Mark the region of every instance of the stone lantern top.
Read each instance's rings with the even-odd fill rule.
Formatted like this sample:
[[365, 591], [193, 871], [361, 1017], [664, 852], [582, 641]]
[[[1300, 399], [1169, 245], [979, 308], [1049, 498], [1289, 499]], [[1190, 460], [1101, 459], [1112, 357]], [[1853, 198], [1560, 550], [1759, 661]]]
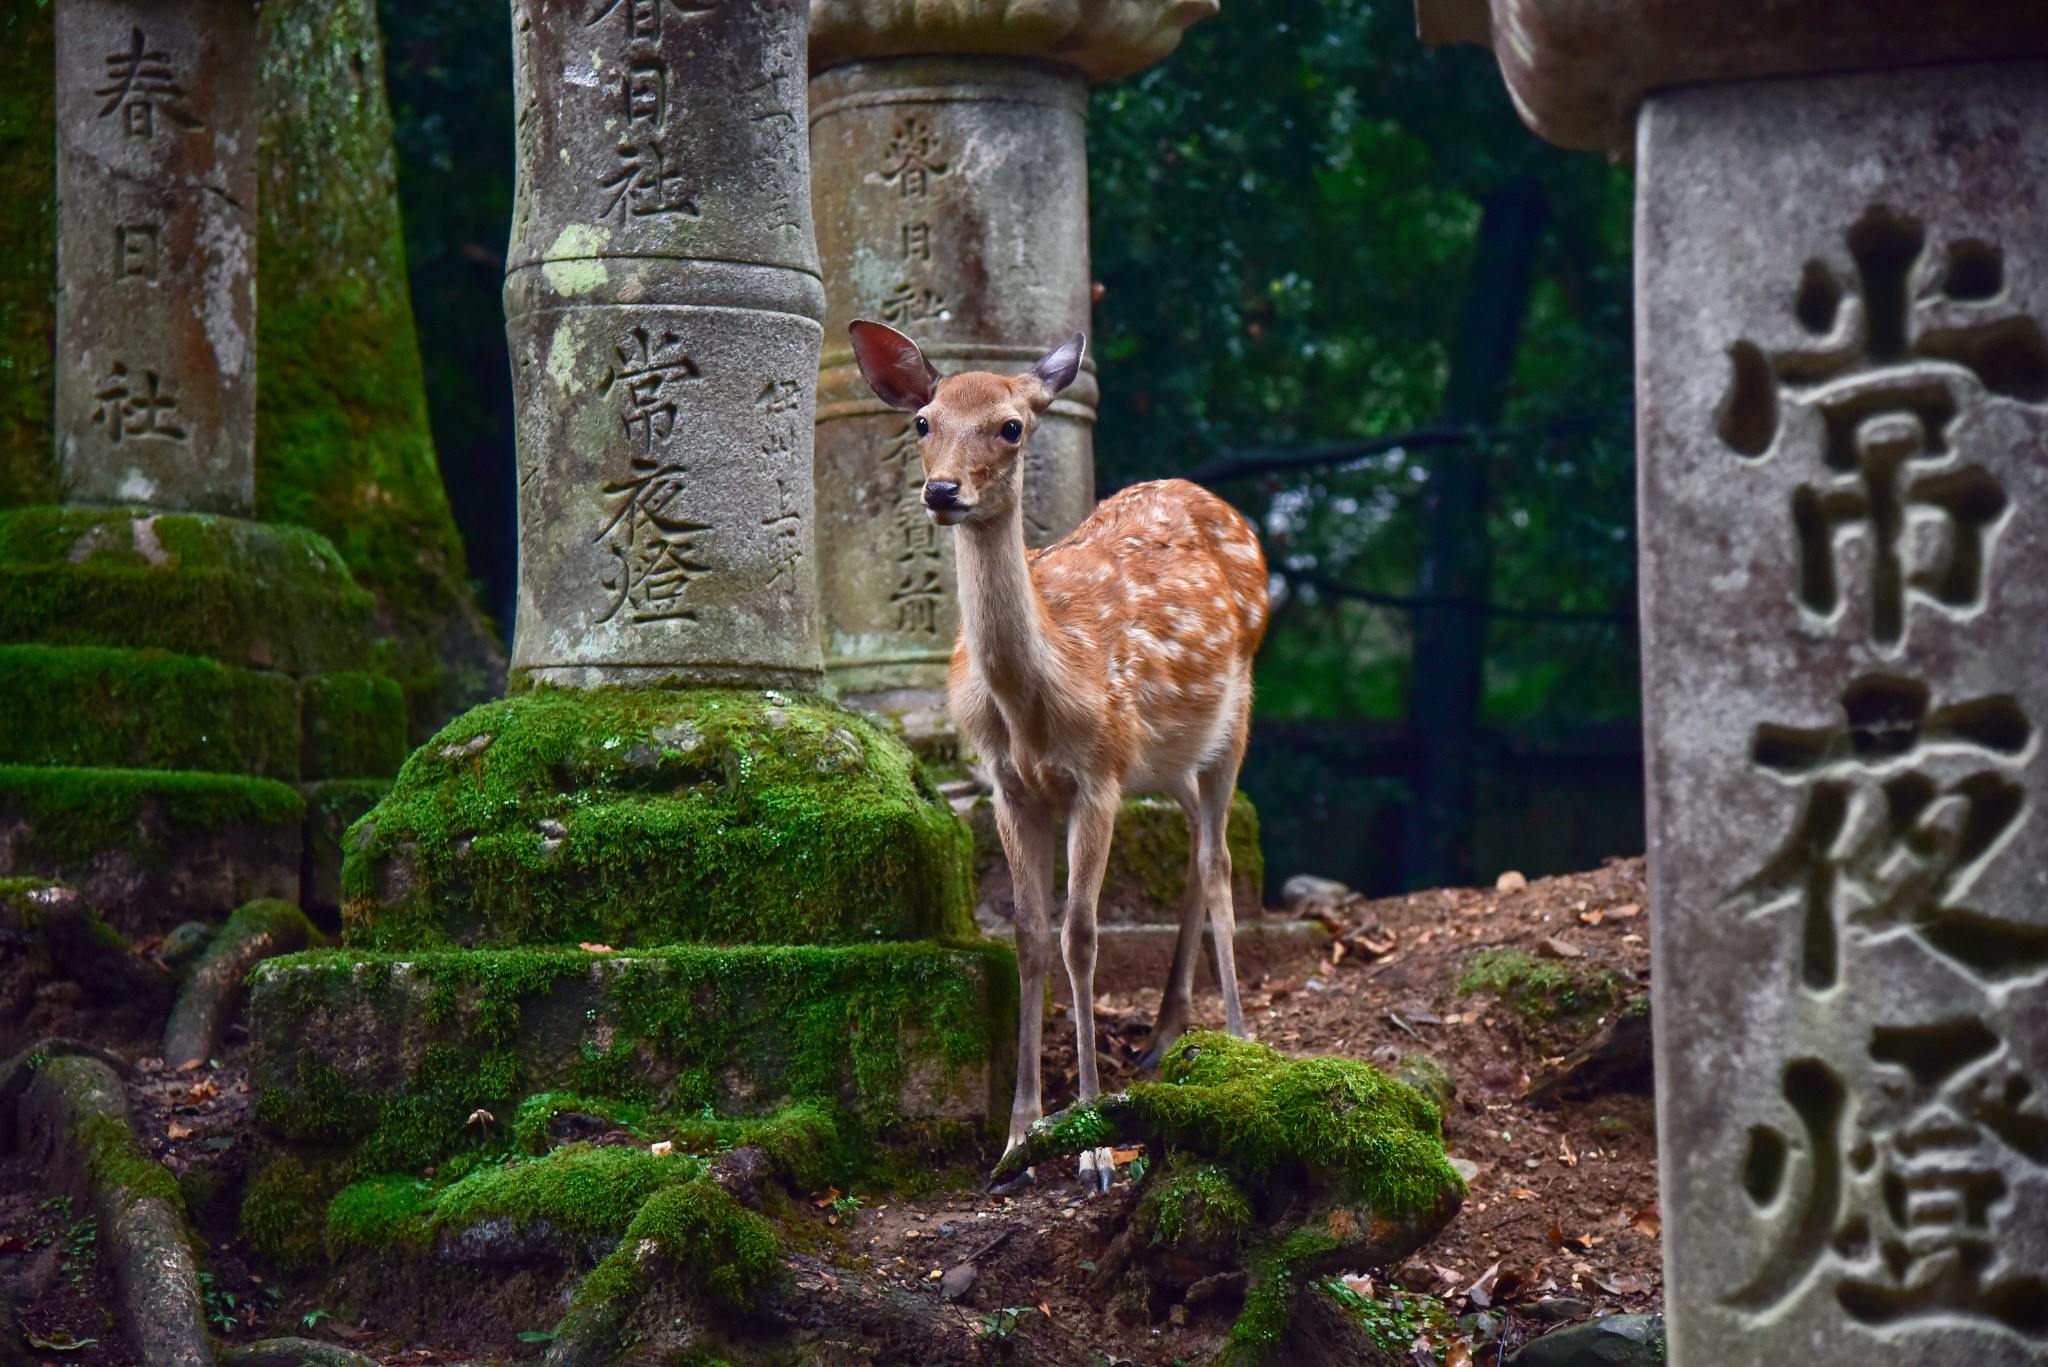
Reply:
[[1758, 5], [1754, 0], [1490, 0], [1470, 0], [1417, 0], [1418, 30], [1430, 42], [1490, 42], [1513, 100], [1526, 123], [1543, 138], [1565, 147], [1627, 155], [1633, 147], [1635, 114], [1645, 94], [1660, 87], [1773, 76], [2048, 55], [2048, 7], [2039, 0], [1806, 0], [1802, 3]]
[[811, 0], [810, 67], [813, 73], [855, 61], [896, 56], [948, 54], [1038, 58], [1077, 68], [1091, 83], [1102, 83], [1131, 75], [1161, 61], [1177, 47], [1186, 28], [1217, 13], [1220, 0]]

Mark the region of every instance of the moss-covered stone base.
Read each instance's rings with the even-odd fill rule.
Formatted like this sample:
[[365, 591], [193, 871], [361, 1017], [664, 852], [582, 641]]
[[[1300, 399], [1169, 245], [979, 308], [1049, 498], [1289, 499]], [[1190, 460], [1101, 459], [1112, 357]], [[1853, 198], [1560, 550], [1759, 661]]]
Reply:
[[274, 1141], [346, 1157], [350, 1173], [425, 1173], [468, 1155], [502, 1153], [515, 1143], [514, 1116], [537, 1095], [567, 1092], [566, 1105], [603, 1115], [676, 1124], [713, 1117], [763, 1117], [793, 1105], [822, 1106], [868, 1139], [979, 1145], [1008, 1098], [1016, 971], [1006, 950], [913, 943], [834, 947], [683, 947], [619, 953], [528, 949], [403, 955], [329, 951], [268, 960], [251, 973], [248, 1011], [258, 1122]]
[[303, 529], [207, 515], [152, 512], [146, 509], [35, 506], [0, 511], [0, 642], [150, 647], [208, 656], [228, 664], [300, 675], [364, 668], [369, 654], [373, 599], [356, 585], [337, 552], [322, 536]]
[[901, 742], [858, 715], [819, 699], [759, 690], [537, 690], [474, 708], [410, 757], [392, 791], [350, 834], [343, 875], [348, 942], [376, 949], [599, 942], [618, 947], [707, 942], [804, 944], [971, 938], [970, 837]]
[[357, 672], [317, 675], [301, 681], [276, 673], [224, 665], [215, 660], [154, 649], [0, 644], [0, 713], [9, 720], [0, 730], [0, 763], [236, 773], [290, 782], [331, 777], [390, 777], [404, 758], [405, 703], [396, 683], [377, 675]]
[[61, 879], [75, 886], [122, 933], [132, 938], [164, 932], [186, 919], [219, 920], [244, 903], [261, 897], [297, 898], [300, 877], [305, 803], [293, 787], [267, 779], [211, 773], [0, 765], [0, 875]]
[[390, 779], [330, 779], [299, 785], [306, 804], [305, 839], [299, 905], [327, 932], [338, 932], [341, 922], [343, 848], [346, 830], [370, 811], [391, 789]]
[[[1098, 909], [1099, 921], [1106, 923], [1177, 923], [1185, 891], [1190, 845], [1187, 822], [1176, 802], [1155, 796], [1128, 796], [1121, 805]], [[1241, 790], [1233, 796], [1226, 840], [1232, 857], [1232, 887], [1235, 915], [1242, 921], [1262, 916], [1264, 870], [1257, 811]], [[1011, 896], [1010, 880], [990, 800], [982, 796], [968, 809], [980, 899], [984, 901]], [[1066, 877], [1062, 853], [1058, 877]]]

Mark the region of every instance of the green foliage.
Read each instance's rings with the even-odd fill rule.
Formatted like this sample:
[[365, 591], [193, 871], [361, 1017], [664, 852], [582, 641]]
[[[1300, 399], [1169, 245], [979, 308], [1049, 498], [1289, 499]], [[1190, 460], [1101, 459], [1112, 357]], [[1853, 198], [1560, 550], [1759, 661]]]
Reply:
[[448, 509], [430, 435], [400, 229], [382, 49], [372, 0], [282, 0], [259, 10], [260, 164], [263, 185], [290, 187], [261, 197], [258, 248], [258, 515], [308, 527], [330, 537], [357, 578], [378, 600], [390, 671], [407, 692], [414, 738], [423, 738], [446, 717], [494, 692], [503, 663], [469, 596], [463, 549]]
[[288, 678], [164, 651], [81, 646], [0, 645], [0, 697], [6, 700], [10, 723], [0, 731], [0, 763], [146, 769], [180, 769], [247, 774], [290, 782], [299, 778], [300, 720], [298, 687]]
[[52, 438], [56, 265], [54, 0], [18, 0], [0, 8], [0, 508], [58, 499], [59, 475]]
[[[900, 741], [856, 714], [817, 699], [733, 690], [538, 689], [466, 712], [408, 760], [392, 791], [349, 836], [343, 877], [349, 941], [374, 948], [602, 942], [619, 948], [693, 941], [809, 943], [934, 937], [964, 943], [972, 938], [970, 836]], [[403, 895], [379, 895], [395, 882]]]
[[1418, 1333], [1447, 1325], [1451, 1317], [1441, 1301], [1430, 1297], [1395, 1293], [1385, 1299], [1362, 1296], [1337, 1276], [1313, 1282], [1314, 1289], [1327, 1296], [1352, 1315], [1380, 1347], [1397, 1356], [1405, 1355]]
[[13, 840], [14, 862], [23, 867], [77, 866], [109, 850], [123, 850], [148, 864], [172, 857], [183, 840], [235, 829], [296, 828], [304, 819], [304, 801], [291, 787], [268, 779], [193, 772], [0, 765], [0, 809], [18, 813], [28, 824]]
[[1511, 946], [1482, 950], [1473, 956], [1456, 988], [1461, 996], [1480, 990], [1491, 991], [1534, 1027], [1575, 1023], [1610, 1012], [1621, 1002], [1629, 984], [1622, 978], [1601, 970], [1571, 967], [1562, 961], [1536, 959]]
[[[1226, 449], [1302, 449], [1425, 426], [1437, 418], [1483, 196], [1515, 176], [1534, 175], [1550, 209], [1505, 422], [1524, 432], [1491, 451], [1495, 599], [1508, 604], [1606, 613], [1631, 595], [1629, 172], [1542, 144], [1516, 119], [1491, 55], [1471, 47], [1424, 49], [1414, 37], [1412, 8], [1357, 0], [1243, 0], [1191, 30], [1172, 60], [1096, 92], [1089, 125], [1093, 266], [1107, 293], [1094, 310], [1104, 401], [1097, 433], [1097, 467], [1109, 483], [1200, 471]], [[1273, 566], [1401, 596], [1417, 593], [1428, 455], [1397, 450], [1342, 470], [1234, 481], [1220, 487], [1263, 529]], [[1398, 716], [1405, 708], [1408, 620], [1399, 611], [1335, 599], [1297, 581], [1277, 607], [1258, 672], [1262, 714]], [[1490, 635], [1486, 709], [1498, 718], [1627, 716], [1636, 709], [1634, 640], [1612, 625], [1496, 620]]]
[[331, 1177], [322, 1165], [308, 1163], [296, 1155], [282, 1154], [274, 1158], [250, 1179], [244, 1190], [239, 1220], [240, 1237], [251, 1250], [273, 1265], [292, 1272], [315, 1264], [325, 1252], [322, 1231], [326, 1206], [334, 1188]]

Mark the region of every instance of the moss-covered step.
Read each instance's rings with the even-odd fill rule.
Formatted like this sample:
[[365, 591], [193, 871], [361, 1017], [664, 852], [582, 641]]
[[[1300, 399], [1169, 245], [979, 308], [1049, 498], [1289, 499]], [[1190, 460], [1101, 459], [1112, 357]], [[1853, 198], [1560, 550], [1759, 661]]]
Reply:
[[300, 881], [305, 801], [291, 786], [263, 778], [190, 772], [0, 765], [0, 876], [56, 878], [75, 886], [121, 934], [136, 938], [167, 931], [185, 919], [219, 920], [243, 903], [263, 897], [296, 898]]
[[900, 740], [856, 714], [819, 699], [769, 691], [541, 688], [466, 712], [410, 757], [391, 792], [349, 835], [343, 875], [346, 942], [368, 949], [600, 942], [619, 948], [681, 943], [809, 944], [972, 939], [970, 836]]
[[975, 1147], [1007, 1108], [1015, 1015], [1015, 969], [1006, 949], [911, 943], [851, 946], [680, 947], [612, 953], [566, 949], [446, 951], [408, 955], [321, 951], [267, 960], [250, 974], [247, 1018], [254, 1046], [250, 1068], [259, 1125], [271, 1140], [328, 1162], [345, 1152], [349, 1174], [427, 1173], [465, 1154], [494, 1154], [516, 1142], [514, 1118], [531, 1101], [637, 1122], [697, 1123], [712, 1117], [759, 1119], [804, 1104], [824, 1108], [866, 1139]]
[[340, 556], [322, 536], [304, 529], [201, 514], [160, 513], [142, 509], [36, 506], [0, 511], [0, 642], [154, 647], [211, 657], [228, 664], [300, 675], [365, 668], [369, 659], [373, 599], [356, 585]]
[[[1177, 923], [1185, 891], [1190, 845], [1187, 821], [1177, 804], [1163, 797], [1129, 796], [1121, 804], [1098, 909], [1099, 920], [1104, 923]], [[1241, 922], [1262, 916], [1264, 867], [1257, 811], [1241, 790], [1233, 795], [1226, 840], [1232, 859], [1232, 890], [1235, 913]], [[965, 815], [973, 832], [978, 901], [985, 905], [1012, 899], [1012, 885], [989, 797], [981, 796], [968, 805]], [[1058, 877], [1065, 879], [1064, 854], [1060, 855]]]
[[291, 782], [306, 778], [392, 776], [404, 758], [405, 716], [403, 696], [392, 680], [362, 672], [324, 674], [303, 680], [157, 649], [0, 644], [0, 713], [9, 719], [0, 730], [0, 764], [191, 770], [243, 774]]
[[391, 788], [391, 779], [330, 779], [298, 785], [306, 806], [305, 838], [299, 904], [320, 927], [332, 934], [339, 931], [341, 923], [343, 850], [346, 831], [373, 808]]

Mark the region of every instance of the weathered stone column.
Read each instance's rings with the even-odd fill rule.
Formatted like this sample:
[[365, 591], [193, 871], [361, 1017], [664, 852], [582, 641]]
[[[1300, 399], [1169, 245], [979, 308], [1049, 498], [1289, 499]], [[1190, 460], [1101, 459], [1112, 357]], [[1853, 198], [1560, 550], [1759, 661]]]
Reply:
[[1636, 264], [1645, 710], [1666, 1288], [1673, 1364], [2039, 1363], [2048, 1315], [2048, 828], [2034, 809], [2048, 766], [2048, 343], [2048, 61], [1997, 60], [1885, 70], [1898, 62], [2039, 55], [2048, 44], [2048, 18], [2037, 5], [1877, 5], [1852, 31], [1818, 31], [1790, 10], [1729, 3], [1663, 7], [1495, 0], [1492, 33], [1516, 99], [1537, 130], [1579, 146], [1633, 147], [1639, 163]]
[[248, 515], [254, 504], [256, 130], [254, 8], [238, 0], [62, 0], [56, 11], [56, 114], [59, 221], [56, 431], [66, 496], [73, 501], [146, 503], [159, 508]]
[[[916, 497], [923, 476], [908, 421], [880, 404], [862, 382], [845, 341], [847, 323], [860, 316], [885, 321], [914, 335], [942, 370], [1018, 371], [1060, 337], [1088, 328], [1090, 300], [1085, 129], [1088, 83], [1130, 74], [1168, 55], [1187, 26], [1216, 11], [1214, 0], [1115, 6], [1090, 1], [1057, 20], [966, 0], [947, 6], [915, 6], [888, 0], [813, 0], [810, 52], [814, 195], [828, 300], [817, 431], [820, 584], [825, 668], [840, 693], [897, 711], [937, 704], [957, 626], [951, 540], [929, 524]], [[1025, 479], [1027, 539], [1046, 545], [1076, 526], [1094, 506], [1092, 427], [1098, 394], [1092, 357], [1034, 438]]]
[[518, 179], [505, 294], [517, 403], [522, 565], [513, 668], [529, 681], [565, 684], [727, 682], [815, 687], [819, 679], [812, 532], [811, 424], [823, 302], [810, 217], [803, 53], [806, 16], [801, 0], [745, 5], [704, 0], [521, 0], [514, 11]]

